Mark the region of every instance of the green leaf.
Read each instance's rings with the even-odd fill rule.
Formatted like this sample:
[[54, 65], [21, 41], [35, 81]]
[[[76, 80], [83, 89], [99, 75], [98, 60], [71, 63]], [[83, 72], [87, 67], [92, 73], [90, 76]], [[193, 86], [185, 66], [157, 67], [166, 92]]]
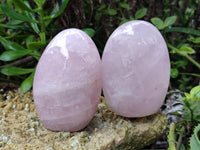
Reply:
[[135, 18], [136, 20], [142, 18], [146, 15], [147, 11], [147, 8], [141, 8], [143, 9], [139, 9], [135, 14]]
[[192, 88], [190, 92], [190, 94], [192, 97], [193, 98], [196, 94], [200, 93], [200, 86], [195, 86], [197, 87]]
[[20, 25], [25, 22], [20, 20], [13, 20], [15, 19], [11, 20], [6, 24], [13, 25]]
[[23, 93], [25, 93], [30, 90], [33, 84], [34, 74], [34, 72], [33, 72], [21, 83], [20, 88]]
[[200, 44], [200, 37], [196, 38], [195, 37], [194, 41], [191, 41], [196, 44]]
[[189, 41], [196, 44], [200, 44], [200, 37], [196, 38], [192, 37], [187, 40]]
[[13, 0], [14, 4], [23, 10], [25, 10], [30, 12], [34, 11], [29, 7], [27, 6], [23, 0], [14, 0], [14, 2]]
[[131, 20], [125, 19], [122, 21], [121, 21], [119, 25], [121, 25]]
[[81, 29], [91, 37], [93, 37], [95, 34], [95, 30], [91, 28], [83, 28], [85, 29]]
[[123, 19], [120, 23], [119, 25], [121, 25], [129, 21], [135, 20], [133, 19], [135, 18], [131, 17], [128, 19]]
[[98, 7], [97, 10], [98, 11], [100, 11], [106, 8], [106, 6], [107, 5], [104, 4], [100, 5], [99, 9]]
[[[6, 21], [6, 17], [2, 16], [0, 16], [0, 23], [2, 23]], [[1, 10], [0, 9], [0, 14], [2, 14]]]
[[29, 27], [29, 26], [25, 24], [19, 25], [3, 24], [0, 24], [0, 27], [12, 29], [14, 29], [19, 30], [17, 29], [21, 30], [32, 31]]
[[31, 51], [27, 50], [21, 50], [19, 51], [7, 51], [3, 52], [0, 56], [0, 60], [5, 61], [12, 61], [22, 57], [31, 53]]
[[195, 52], [196, 51], [192, 48], [190, 47], [186, 47], [184, 46], [180, 48], [179, 51], [180, 52], [183, 54], [194, 54]]
[[186, 93], [184, 93], [186, 98], [189, 99], [191, 99], [191, 95], [190, 94], [185, 92]]
[[46, 44], [46, 36], [45, 32], [41, 32], [39, 35], [41, 40], [41, 43]]
[[4, 67], [6, 68], [1, 69], [1, 73], [5, 75], [10, 76], [22, 75], [30, 73], [34, 71], [34, 69], [27, 69], [18, 67], [10, 66], [8, 67]]
[[177, 46], [178, 48], [183, 47], [190, 47], [190, 44], [186, 43], [181, 43]]
[[196, 94], [195, 98], [198, 100], [200, 100], [200, 92]]
[[98, 13], [98, 11], [95, 15], [95, 20], [98, 21], [100, 20], [103, 14], [102, 13]]
[[36, 3], [39, 8], [42, 8], [43, 6], [46, 1], [47, 0], [34, 0], [35, 4]]
[[193, 98], [191, 105], [192, 103], [191, 108], [191, 109], [193, 113], [193, 116], [194, 122], [197, 121], [195, 122], [200, 122], [200, 110], [199, 112], [200, 108], [199, 100], [198, 100], [195, 98]]
[[126, 9], [126, 10], [130, 10], [130, 8], [129, 4], [125, 3], [119, 3], [119, 6]]
[[28, 18], [20, 14], [15, 12], [15, 11], [10, 10], [8, 5], [4, 4], [1, 4], [0, 7], [5, 14], [9, 17], [13, 19], [18, 20], [30, 22], [38, 23], [38, 21]]
[[190, 139], [190, 146], [191, 150], [198, 150], [200, 146], [199, 133], [200, 135], [200, 124], [197, 124], [199, 125], [195, 127], [194, 132], [194, 133]]
[[52, 16], [48, 16], [43, 19], [51, 19], [56, 18], [63, 13], [68, 4], [69, 0], [62, 0], [61, 8], [56, 12], [52, 14], [50, 15]]
[[180, 148], [179, 150], [186, 150], [185, 145], [184, 147], [183, 143], [181, 143]]
[[45, 44], [41, 42], [30, 42], [27, 44], [27, 48], [31, 50], [37, 50], [41, 48], [44, 48], [42, 47], [46, 45]]
[[30, 55], [34, 56], [35, 59], [39, 61], [41, 54], [37, 52], [39, 51], [32, 51], [34, 52]]
[[160, 18], [154, 17], [155, 18], [151, 18], [151, 22], [160, 30], [164, 29], [164, 24], [162, 20]]
[[0, 36], [0, 42], [4, 47], [6, 50], [10, 50], [17, 51], [22, 50], [26, 50], [26, 49], [17, 43], [15, 42], [9, 41], [4, 38]]
[[117, 11], [115, 9], [111, 9], [109, 8], [104, 12], [108, 15], [113, 16], [117, 14]]
[[28, 43], [32, 42], [34, 39], [34, 35], [30, 35], [26, 38], [25, 43], [26, 41], [26, 45], [27, 47]]
[[[33, 30], [34, 30], [38, 35], [40, 31], [38, 27], [37, 23], [31, 22], [29, 22]], [[35, 17], [33, 13], [29, 12], [25, 12], [25, 16], [28, 18], [35, 20]]]
[[190, 34], [198, 36], [200, 36], [200, 31], [189, 28], [179, 27], [174, 27], [170, 28], [167, 28], [163, 31], [166, 32], [179, 32], [183, 33]]
[[174, 63], [175, 64], [177, 68], [181, 68], [185, 69], [185, 68], [188, 63], [188, 61], [186, 60], [179, 60]]
[[167, 17], [164, 22], [164, 26], [167, 27], [174, 24], [176, 20], [177, 17], [175, 16], [170, 16], [172, 17]]
[[178, 69], [174, 68], [172, 68], [170, 74], [171, 77], [173, 78], [177, 78], [179, 74], [179, 73]]

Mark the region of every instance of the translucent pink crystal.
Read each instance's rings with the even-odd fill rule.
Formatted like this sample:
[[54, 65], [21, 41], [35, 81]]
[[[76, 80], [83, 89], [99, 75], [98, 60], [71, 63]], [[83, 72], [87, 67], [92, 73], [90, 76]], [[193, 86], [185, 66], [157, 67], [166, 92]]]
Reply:
[[45, 127], [51, 130], [58, 131], [77, 131], [84, 128], [90, 121], [92, 119], [97, 107], [99, 101], [101, 90], [101, 63], [99, 54], [96, 47], [94, 43], [88, 35], [82, 31], [77, 29], [68, 29], [63, 31], [56, 35], [46, 48], [42, 55], [40, 60], [36, 69], [34, 80], [33, 89], [34, 100], [36, 107], [36, 109], [41, 121]]
[[163, 102], [166, 95], [167, 90], [169, 81], [170, 73], [170, 64], [168, 50], [165, 42], [162, 36], [158, 30], [151, 24], [147, 22], [143, 21], [131, 21], [124, 24], [117, 28], [112, 34], [106, 44], [103, 55], [102, 59], [103, 85], [103, 91], [108, 105], [112, 111], [119, 115], [127, 117], [141, 117], [145, 116], [150, 115], [158, 111]]

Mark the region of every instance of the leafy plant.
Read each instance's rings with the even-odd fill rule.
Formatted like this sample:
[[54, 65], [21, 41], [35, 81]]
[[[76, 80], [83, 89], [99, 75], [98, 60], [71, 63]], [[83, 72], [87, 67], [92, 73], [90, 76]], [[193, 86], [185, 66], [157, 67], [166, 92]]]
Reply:
[[172, 25], [175, 23], [177, 17], [175, 16], [169, 16], [171, 17], [167, 17], [164, 21], [161, 19], [157, 17], [151, 18], [151, 22], [160, 30], [164, 30], [163, 29]]
[[[186, 90], [190, 88], [190, 86], [186, 87], [186, 85], [190, 80], [190, 78], [187, 78], [184, 76], [188, 75], [193, 76], [200, 77], [200, 75], [195, 73], [184, 73], [186, 72], [180, 73], [179, 68], [185, 69], [185, 67], [188, 63], [188, 61], [190, 62], [199, 69], [200, 69], [200, 64], [189, 55], [191, 55], [196, 53], [195, 49], [192, 48], [191, 45], [187, 44], [183, 44], [178, 46], [178, 48], [177, 48], [172, 45], [168, 43], [168, 46], [171, 50], [171, 54], [178, 54], [180, 56], [185, 58], [185, 60], [179, 60], [175, 62], [172, 61], [171, 64], [172, 67], [171, 72], [171, 77], [173, 78], [177, 78], [179, 74], [180, 76], [181, 74], [182, 78], [179, 82], [180, 83], [179, 88], [182, 90]], [[181, 62], [181, 66], [180, 64]]]
[[183, 119], [188, 122], [192, 122], [192, 126], [193, 126], [200, 122], [200, 111], [199, 113], [200, 107], [200, 86], [195, 86], [197, 87], [192, 88], [190, 92], [191, 93], [185, 93], [185, 97], [181, 99], [184, 105], [183, 106]]
[[[9, 0], [9, 2], [0, 4], [0, 14], [4, 15], [3, 17], [7, 16], [7, 20], [0, 19], [0, 42], [5, 50], [1, 53], [0, 58], [2, 62], [6, 63], [6, 65], [0, 66], [1, 70], [1, 73], [7, 76], [16, 76], [18, 81], [24, 79], [20, 86], [20, 87], [23, 92], [26, 92], [32, 87], [34, 74], [36, 65], [45, 47], [51, 39], [51, 35], [48, 33], [52, 33], [50, 27], [57, 22], [52, 22], [63, 13], [68, 4], [69, 0], [61, 0], [61, 7], [53, 8], [48, 9], [44, 9], [44, 7], [46, 0], [34, 0], [34, 5], [29, 3], [29, 1], [15, 0]], [[95, 33], [94, 29], [88, 28], [83, 29], [86, 33], [92, 37]], [[28, 58], [29, 64], [23, 64], [24, 60]], [[12, 65], [17, 65], [22, 61], [22, 67], [17, 67]], [[55, 6], [59, 6], [57, 1]]]
[[130, 7], [127, 0], [122, 1], [118, 0], [115, 0], [115, 1], [117, 4], [117, 8], [114, 8], [116, 9], [110, 7], [110, 5], [106, 6], [105, 4], [100, 5], [96, 10], [95, 20], [98, 21], [100, 20], [102, 16], [106, 15], [110, 16], [114, 16], [118, 14], [122, 15], [120, 16], [122, 17], [116, 17], [117, 19], [121, 21], [120, 24], [120, 25], [128, 21], [133, 20], [137, 20], [142, 18], [146, 15], [147, 11], [147, 8], [142, 8], [138, 10], [137, 11], [134, 16], [135, 17], [126, 18], [123, 12], [123, 8], [124, 9], [127, 11], [131, 10], [130, 9]]
[[166, 28], [165, 31], [166, 33], [171, 32], [178, 32], [192, 35], [200, 36], [200, 31], [192, 29], [192, 28], [178, 27], [174, 27], [170, 28]]
[[99, 5], [101, 6], [96, 9], [97, 11], [95, 16], [95, 20], [98, 21], [100, 20], [103, 15], [106, 15], [113, 16], [117, 14], [117, 10], [115, 9], [110, 8], [110, 6], [106, 6], [105, 4], [101, 4], [103, 5]]
[[195, 50], [189, 46], [182, 46], [179, 48], [177, 48], [168, 43], [168, 46], [171, 50], [172, 48], [172, 53], [176, 53], [180, 55], [181, 56], [185, 57], [187, 59], [192, 63], [198, 68], [200, 69], [200, 64], [191, 57], [190, 58], [189, 54], [195, 54]]
[[[185, 93], [185, 97], [182, 97], [181, 100], [183, 104], [183, 107], [182, 120], [181, 120], [177, 123], [176, 124], [174, 128], [172, 123], [170, 126], [170, 129], [168, 137], [169, 146], [169, 150], [173, 150], [174, 145], [173, 145], [175, 142], [176, 150], [183, 149], [187, 149], [184, 147], [187, 147], [188, 137], [190, 137], [193, 131], [194, 127], [200, 124], [200, 85], [195, 87], [190, 90], [190, 93]], [[198, 143], [198, 137], [194, 135], [198, 133], [199, 133], [199, 127], [196, 127], [194, 131], [195, 134], [193, 135], [190, 141], [191, 144], [192, 142], [191, 148], [194, 148], [197, 143], [196, 144], [196, 139]], [[175, 136], [178, 137], [178, 141], [177, 142]], [[172, 143], [171, 141], [173, 140], [174, 142]]]
[[103, 4], [101, 5], [97, 8], [96, 7], [97, 12], [96, 10], [95, 20], [98, 21], [100, 20], [103, 15], [106, 15], [113, 16], [117, 15], [118, 12], [121, 13], [122, 16], [124, 16], [122, 12], [122, 9], [129, 10], [130, 8], [127, 2], [127, 0], [122, 1], [122, 2], [119, 0], [115, 0], [116, 4], [117, 2], [118, 7], [116, 8], [115, 9], [110, 7], [110, 5]]
[[[44, 3], [45, 5], [46, 0], [34, 0], [35, 4], [34, 9], [28, 1], [16, 0], [10, 0], [9, 3], [4, 3], [0, 4], [1, 14], [6, 15], [9, 21], [2, 20], [0, 23], [1, 31], [0, 41], [3, 46], [5, 50], [0, 56], [0, 61], [7, 62], [16, 61], [25, 57], [29, 56], [33, 56], [36, 61], [38, 61], [43, 50], [50, 39], [46, 40], [46, 37], [48, 37], [48, 33], [47, 31], [48, 27], [52, 21], [54, 19], [60, 15], [65, 9], [69, 1], [70, 0], [62, 0], [62, 7], [58, 8], [58, 10], [51, 9], [50, 13], [46, 13], [48, 12], [43, 9]], [[2, 67], [1, 73], [8, 76], [15, 76], [26, 75], [26, 79], [22, 83], [20, 87], [23, 92], [28, 91], [32, 86], [33, 79], [35, 67], [31, 65], [30, 66], [34, 68], [29, 68], [13, 67], [8, 64]], [[23, 37], [22, 40], [19, 38], [20, 36]], [[35, 19], [39, 17], [39, 20]], [[27, 74], [31, 74], [28, 77]], [[10, 65], [15, 64], [14, 62]]]
[[137, 20], [142, 18], [146, 15], [147, 11], [147, 8], [140, 8], [142, 9], [137, 10], [134, 17], [132, 17], [128, 19], [124, 18], [124, 17], [120, 20], [122, 20], [120, 24], [120, 25], [126, 22], [133, 20]]
[[[199, 35], [200, 33], [200, 31], [195, 30], [190, 28], [178, 27], [173, 27], [177, 19], [177, 16], [170, 16], [163, 20], [157, 17], [151, 18], [151, 22], [159, 29], [165, 38], [168, 48], [171, 49], [170, 53], [171, 55], [175, 55], [177, 54], [182, 57], [173, 57], [175, 58], [175, 62], [173, 59], [171, 62], [171, 68], [172, 66], [171, 73], [171, 78], [174, 79], [175, 79], [179, 77], [181, 78], [177, 80], [179, 85], [179, 89], [182, 90], [187, 90], [191, 88], [188, 84], [190, 80], [190, 77], [185, 77], [188, 76], [193, 76], [200, 77], [200, 75], [195, 73], [191, 73], [183, 72], [181, 72], [187, 68], [185, 67], [189, 64], [187, 63], [190, 62], [199, 69], [200, 69], [200, 64], [194, 59], [189, 55], [194, 55], [196, 52], [195, 47], [199, 47], [199, 39], [198, 37], [196, 38], [190, 35]], [[178, 42], [180, 43], [176, 46], [172, 46], [174, 45], [169, 42], [175, 43], [176, 39], [173, 40], [169, 39], [167, 34], [171, 33], [172, 32], [178, 32], [188, 34], [188, 39], [184, 41]], [[180, 59], [183, 57], [184, 57], [184, 59]]]
[[85, 28], [81, 30], [85, 32], [91, 37], [93, 37], [95, 34], [95, 30], [91, 28]]
[[199, 136], [200, 132], [200, 124], [197, 124], [199, 125], [195, 127], [194, 132], [190, 139], [190, 146], [191, 150], [195, 150], [199, 149], [200, 145], [200, 140]]

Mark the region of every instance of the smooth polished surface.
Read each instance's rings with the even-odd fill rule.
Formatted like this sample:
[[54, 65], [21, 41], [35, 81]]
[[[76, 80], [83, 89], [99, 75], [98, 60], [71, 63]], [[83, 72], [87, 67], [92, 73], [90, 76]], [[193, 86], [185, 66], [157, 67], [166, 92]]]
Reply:
[[170, 64], [168, 50], [165, 42], [162, 36], [156, 27], [149, 23], [144, 21], [131, 21], [122, 25], [115, 30], [107, 41], [102, 58], [103, 86], [103, 91], [108, 105], [112, 111], [119, 115], [127, 117], [141, 117], [149, 115], [154, 113], [158, 111], [163, 102], [166, 95], [167, 90], [169, 82], [170, 74]]
[[36, 109], [41, 121], [45, 127], [51, 130], [58, 131], [77, 131], [84, 128], [90, 121], [92, 119], [97, 107], [99, 101], [101, 90], [101, 63], [99, 54], [97, 49], [94, 43], [90, 37], [84, 32], [78, 29], [68, 29], [63, 31], [56, 35], [46, 48], [42, 55], [40, 60], [36, 69], [33, 86], [33, 91], [34, 101], [36, 105]]

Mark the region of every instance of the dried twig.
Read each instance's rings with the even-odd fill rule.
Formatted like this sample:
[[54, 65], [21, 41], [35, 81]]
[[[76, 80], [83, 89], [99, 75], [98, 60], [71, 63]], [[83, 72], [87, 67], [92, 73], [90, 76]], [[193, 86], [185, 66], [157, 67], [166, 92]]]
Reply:
[[91, 22], [93, 14], [93, 8], [94, 10], [93, 5], [93, 0], [90, 0], [90, 6], [91, 8], [90, 19], [89, 19]]
[[24, 58], [16, 61], [9, 64], [4, 65], [0, 66], [0, 70], [1, 69], [5, 67], [12, 66], [18, 66], [22, 64], [26, 63], [32, 60], [34, 60], [34, 57], [32, 56], [28, 56]]

